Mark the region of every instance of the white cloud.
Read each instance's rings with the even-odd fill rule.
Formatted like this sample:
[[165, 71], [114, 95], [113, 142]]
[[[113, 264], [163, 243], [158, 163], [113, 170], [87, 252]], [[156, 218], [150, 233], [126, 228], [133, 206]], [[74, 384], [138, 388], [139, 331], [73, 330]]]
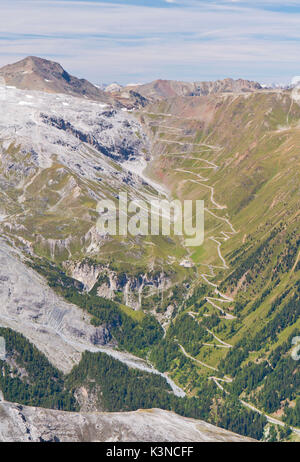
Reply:
[[[253, 5], [258, 2], [252, 0], [251, 8], [247, 2], [211, 2], [187, 0], [190, 8], [182, 8], [178, 3], [172, 8], [163, 8], [77, 1], [21, 0], [1, 0], [0, 64], [5, 64], [27, 55], [40, 55], [60, 60], [68, 70], [97, 82], [120, 80], [124, 82], [132, 80], [148, 80], [154, 77], [196, 79], [230, 76], [255, 78], [270, 81], [278, 79], [290, 81], [290, 76], [296, 73], [295, 64], [300, 53], [300, 15], [262, 10], [258, 11]], [[264, 5], [269, 1], [261, 0]], [[282, 4], [275, 0], [273, 4]]]

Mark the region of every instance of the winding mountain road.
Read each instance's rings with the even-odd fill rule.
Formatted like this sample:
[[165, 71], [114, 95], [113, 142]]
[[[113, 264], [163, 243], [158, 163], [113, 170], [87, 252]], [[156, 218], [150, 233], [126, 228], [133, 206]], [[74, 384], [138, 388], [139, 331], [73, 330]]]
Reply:
[[210, 369], [216, 371], [218, 371], [219, 370], [214, 367], [209, 365], [199, 360], [188, 354], [182, 345], [178, 343], [178, 345], [180, 348], [183, 354], [188, 358], [192, 360], [202, 366]]

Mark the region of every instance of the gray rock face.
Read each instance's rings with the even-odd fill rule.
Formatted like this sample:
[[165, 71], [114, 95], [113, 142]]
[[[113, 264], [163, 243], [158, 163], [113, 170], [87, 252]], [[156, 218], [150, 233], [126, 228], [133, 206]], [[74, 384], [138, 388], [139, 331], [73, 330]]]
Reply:
[[23, 91], [12, 87], [0, 85], [0, 100], [1, 104], [0, 121], [0, 134], [4, 147], [8, 147], [12, 143], [21, 144], [23, 151], [30, 153], [35, 165], [42, 168], [51, 167], [55, 159], [87, 179], [97, 179], [97, 168], [107, 168], [106, 164], [99, 160], [95, 164], [95, 159], [91, 160], [87, 159], [87, 145], [103, 155], [122, 162], [139, 158], [147, 147], [148, 140], [139, 123], [126, 112], [114, 109], [109, 105], [62, 94], [50, 94], [33, 91]]
[[67, 303], [61, 299], [48, 287], [43, 279], [23, 263], [18, 253], [14, 252], [4, 241], [0, 239], [0, 326], [9, 327], [25, 336], [41, 350], [55, 366], [64, 372], [70, 371], [75, 363], [79, 362], [83, 350], [97, 351], [98, 346], [107, 344], [111, 339], [110, 334], [106, 328], [95, 328], [89, 322], [89, 316], [77, 307]]
[[96, 283], [100, 274], [104, 281], [98, 285], [97, 294], [102, 297], [109, 299], [113, 299], [118, 292], [122, 294], [123, 298], [122, 303], [136, 310], [141, 310], [143, 289], [148, 289], [148, 295], [156, 294], [171, 287], [172, 283], [171, 279], [162, 271], [155, 274], [141, 274], [137, 276], [129, 276], [125, 274], [119, 274], [115, 271], [111, 270], [108, 265], [93, 265], [83, 262], [69, 262], [65, 262], [65, 267], [72, 277], [83, 283], [87, 291], [90, 291]]
[[171, 412], [163, 411], [158, 409], [121, 413], [71, 413], [17, 405], [5, 402], [0, 403], [0, 441], [11, 442], [47, 441], [54, 442], [130, 442], [138, 441], [145, 442], [244, 442], [253, 440], [216, 427], [202, 421], [181, 417]]

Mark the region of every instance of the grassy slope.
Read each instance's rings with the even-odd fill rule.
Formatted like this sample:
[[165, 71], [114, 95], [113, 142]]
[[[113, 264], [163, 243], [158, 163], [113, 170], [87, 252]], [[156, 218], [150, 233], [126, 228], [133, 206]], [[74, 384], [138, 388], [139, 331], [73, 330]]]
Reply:
[[[234, 302], [226, 304], [226, 311], [235, 314], [236, 319], [223, 320], [212, 330], [224, 341], [234, 345], [240, 340], [255, 336], [282, 310], [285, 304], [293, 296], [295, 283], [300, 280], [299, 264], [295, 266], [299, 252], [300, 159], [299, 152], [300, 131], [299, 127], [300, 107], [292, 101], [289, 93], [270, 92], [236, 96], [222, 96], [218, 99], [202, 98], [177, 98], [149, 108], [141, 116], [153, 137], [155, 158], [149, 173], [171, 187], [174, 197], [204, 199], [206, 207], [205, 242], [201, 248], [191, 249], [194, 261], [198, 267], [199, 278], [195, 285], [203, 284], [202, 273], [210, 274], [207, 279], [218, 286], [228, 296], [234, 298]], [[283, 344], [300, 324], [299, 317], [293, 324], [278, 330], [276, 339], [268, 339], [259, 351], [250, 353], [240, 367], [245, 366], [250, 359], [255, 362], [268, 358], [275, 348]], [[226, 357], [228, 349], [202, 346], [197, 358], [217, 368], [222, 358]], [[206, 303], [199, 307], [187, 307], [186, 311], [198, 311], [198, 322], [211, 313], [221, 314], [211, 304]], [[288, 295], [270, 314], [271, 304], [287, 290]], [[210, 238], [215, 237], [221, 244], [221, 253], [229, 268], [223, 268], [216, 242]], [[211, 199], [211, 191], [207, 186], [214, 187], [213, 203]], [[229, 222], [237, 233], [231, 233]], [[213, 273], [207, 268], [208, 264], [213, 266]], [[227, 207], [217, 209], [216, 203]], [[225, 241], [223, 231], [230, 238]], [[224, 304], [215, 303], [224, 308]]]

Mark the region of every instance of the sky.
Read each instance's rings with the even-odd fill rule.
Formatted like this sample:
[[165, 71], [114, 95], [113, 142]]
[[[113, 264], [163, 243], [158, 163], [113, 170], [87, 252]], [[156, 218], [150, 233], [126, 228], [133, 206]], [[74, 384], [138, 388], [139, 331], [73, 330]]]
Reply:
[[300, 0], [106, 0], [0, 0], [0, 66], [20, 60], [29, 55], [34, 55], [60, 62], [67, 71], [76, 76], [87, 78], [95, 84], [117, 82], [123, 84], [148, 82], [158, 78], [190, 81], [213, 80], [228, 77], [254, 80], [264, 83], [289, 83], [295, 75], [300, 75]]

